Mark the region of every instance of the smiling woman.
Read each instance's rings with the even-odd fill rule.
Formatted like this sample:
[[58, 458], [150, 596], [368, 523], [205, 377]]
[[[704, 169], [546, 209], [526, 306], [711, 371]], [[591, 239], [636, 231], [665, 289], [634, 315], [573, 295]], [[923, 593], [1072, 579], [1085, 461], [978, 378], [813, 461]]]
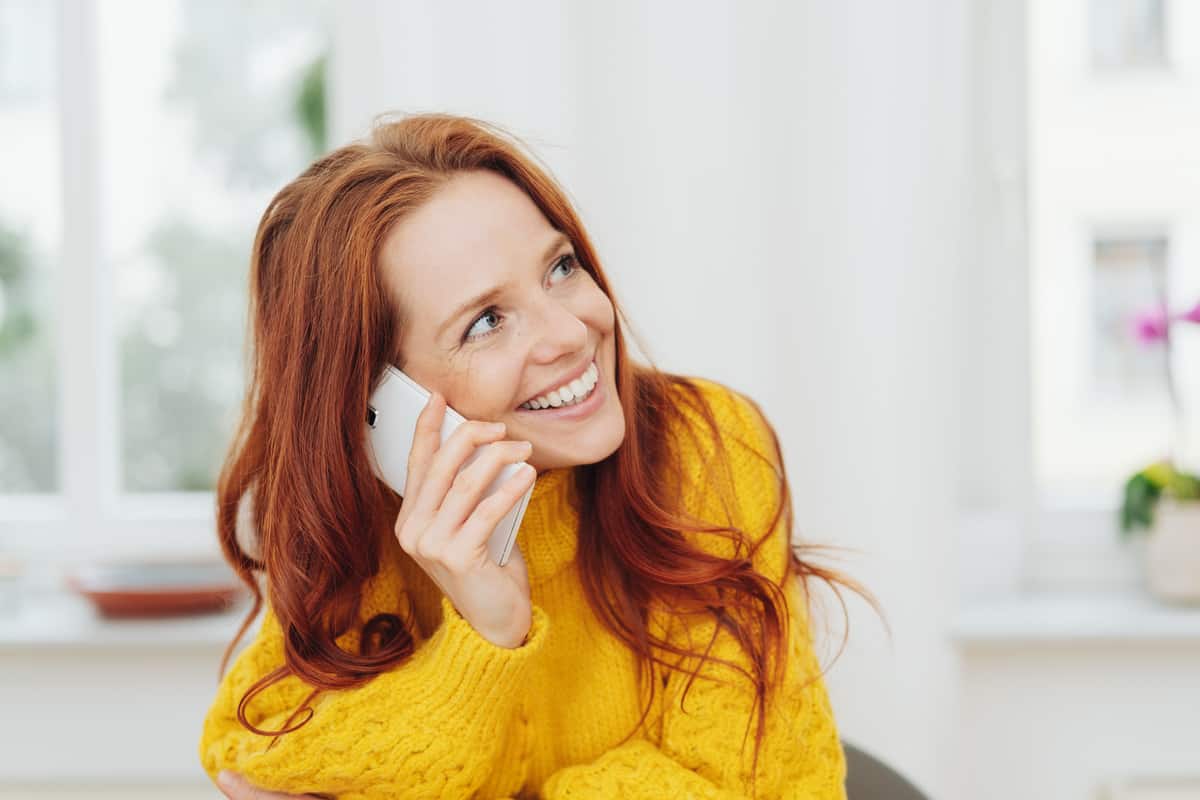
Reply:
[[[253, 369], [241, 425], [220, 478], [217, 501], [220, 544], [257, 599], [241, 635], [267, 598], [262, 627], [223, 679], [205, 721], [199, 755], [211, 777], [230, 770], [242, 777], [222, 785], [230, 797], [257, 797], [246, 782], [274, 791], [349, 797], [844, 797], [844, 758], [809, 629], [809, 582], [862, 588], [809, 561], [793, 543], [790, 494], [777, 438], [753, 400], [711, 381], [670, 374], [633, 361], [626, 353], [616, 299], [581, 222], [553, 180], [509, 133], [479, 120], [433, 113], [380, 123], [368, 139], [331, 152], [277, 194], [261, 220], [251, 266]], [[403, 502], [372, 474], [365, 449], [363, 412], [372, 389], [391, 362], [434, 392], [417, 425]], [[482, 491], [506, 464], [528, 461], [538, 473], [513, 555], [503, 568], [486, 558], [486, 536], [534, 480], [532, 469], [481, 501]], [[442, 444], [439, 432], [446, 403], [470, 419]], [[237, 529], [239, 502], [248, 495], [252, 529]], [[478, 446], [486, 453], [459, 471]]]

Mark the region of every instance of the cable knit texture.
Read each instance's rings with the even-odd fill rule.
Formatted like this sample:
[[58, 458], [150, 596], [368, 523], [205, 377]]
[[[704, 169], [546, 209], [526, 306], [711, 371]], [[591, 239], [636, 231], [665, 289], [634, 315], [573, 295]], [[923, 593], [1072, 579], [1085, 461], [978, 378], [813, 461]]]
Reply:
[[[259, 632], [225, 674], [205, 720], [199, 748], [203, 766], [213, 779], [222, 768], [242, 772], [252, 784], [280, 791], [343, 798], [749, 798], [754, 735], [753, 688], [748, 679], [724, 665], [706, 665], [680, 705], [687, 674], [669, 673], [651, 714], [630, 740], [620, 743], [637, 725], [645, 700], [637, 685], [634, 656], [597, 621], [586, 602], [574, 563], [578, 517], [571, 500], [573, 470], [555, 468], [539, 475], [518, 536], [532, 582], [533, 625], [524, 645], [511, 649], [495, 646], [479, 635], [389, 536], [381, 570], [366, 587], [361, 619], [387, 610], [411, 621], [419, 643], [411, 659], [357, 689], [318, 693], [309, 722], [267, 748], [272, 739], [246, 731], [236, 719], [237, 704], [249, 685], [283, 663], [283, 637], [278, 621], [267, 607]], [[791, 617], [787, 679], [772, 697], [754, 785], [757, 798], [844, 799], [845, 760], [797, 585], [788, 588]], [[741, 396], [714, 382], [695, 378], [717, 417], [731, 462], [728, 474], [713, 466], [714, 443], [704, 438], [673, 437], [685, 468], [684, 507], [690, 514], [718, 524], [736, 524], [756, 539], [765, 531], [779, 498], [773, 446], [761, 418]], [[247, 717], [259, 728], [279, 729], [310, 690], [293, 675], [257, 696], [248, 708]], [[789, 546], [783, 517], [753, 558], [757, 568], [777, 582], [784, 573]], [[704, 647], [712, 636], [713, 623], [683, 626], [656, 612], [650, 623], [670, 640]], [[722, 631], [711, 654], [750, 667], [738, 645]], [[731, 556], [726, 538], [692, 533], [703, 548]], [[349, 649], [357, 648], [357, 631], [349, 631], [338, 643]]]

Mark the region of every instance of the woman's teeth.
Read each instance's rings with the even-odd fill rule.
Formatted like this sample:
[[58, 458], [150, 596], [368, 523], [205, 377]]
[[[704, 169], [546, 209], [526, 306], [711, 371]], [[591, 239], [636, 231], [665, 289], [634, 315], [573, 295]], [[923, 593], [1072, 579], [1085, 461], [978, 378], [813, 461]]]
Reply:
[[521, 404], [520, 408], [531, 410], [572, 405], [587, 399], [593, 390], [598, 380], [598, 370], [594, 361], [580, 377], [559, 388], [525, 403]]

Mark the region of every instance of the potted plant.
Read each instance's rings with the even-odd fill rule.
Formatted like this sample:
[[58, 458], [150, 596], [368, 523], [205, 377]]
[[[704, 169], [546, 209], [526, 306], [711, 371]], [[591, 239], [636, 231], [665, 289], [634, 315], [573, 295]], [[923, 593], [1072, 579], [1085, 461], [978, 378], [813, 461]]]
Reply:
[[1182, 417], [1171, 361], [1172, 326], [1176, 324], [1200, 324], [1200, 302], [1189, 311], [1173, 315], [1162, 308], [1138, 316], [1135, 320], [1135, 336], [1146, 345], [1162, 344], [1165, 348], [1164, 367], [1167, 387], [1172, 409], [1172, 455], [1140, 470], [1126, 481], [1120, 512], [1120, 530], [1126, 540], [1139, 532], [1147, 533], [1145, 560], [1147, 585], [1152, 594], [1164, 601], [1182, 603], [1200, 603], [1200, 477], [1183, 469], [1179, 463], [1177, 447]]

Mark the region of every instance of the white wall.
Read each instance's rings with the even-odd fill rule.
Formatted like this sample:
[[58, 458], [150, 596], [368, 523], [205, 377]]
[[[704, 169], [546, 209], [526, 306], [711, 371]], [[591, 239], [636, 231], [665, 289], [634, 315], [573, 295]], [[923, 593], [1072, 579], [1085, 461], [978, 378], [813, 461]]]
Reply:
[[952, 543], [954, 514], [957, 348], [962, 323], [956, 301], [966, 219], [966, 3], [852, 3], [809, 3], [801, 25], [804, 80], [794, 113], [803, 126], [790, 179], [803, 189], [796, 209], [798, 239], [819, 242], [817, 257], [801, 262], [795, 293], [804, 299], [790, 330], [797, 370], [791, 393], [798, 401], [787, 419], [801, 533], [862, 549], [864, 557], [846, 566], [877, 592], [895, 629], [890, 645], [871, 616], [859, 607], [851, 626], [851, 647], [831, 675], [833, 698], [845, 735], [886, 758], [937, 797], [961, 797], [955, 777], [955, 659], [942, 634], [955, 600]]
[[1162, 783], [1157, 793], [1129, 794], [1129, 799], [1194, 800], [1200, 796], [1200, 736], [1196, 727], [1197, 669], [1200, 664], [1200, 645], [1129, 643], [981, 649], [971, 651], [966, 660], [962, 709], [957, 725], [966, 743], [961, 752], [965, 793], [953, 796], [982, 800], [1091, 800], [1112, 797], [1102, 793], [1104, 787], [1129, 782]]

